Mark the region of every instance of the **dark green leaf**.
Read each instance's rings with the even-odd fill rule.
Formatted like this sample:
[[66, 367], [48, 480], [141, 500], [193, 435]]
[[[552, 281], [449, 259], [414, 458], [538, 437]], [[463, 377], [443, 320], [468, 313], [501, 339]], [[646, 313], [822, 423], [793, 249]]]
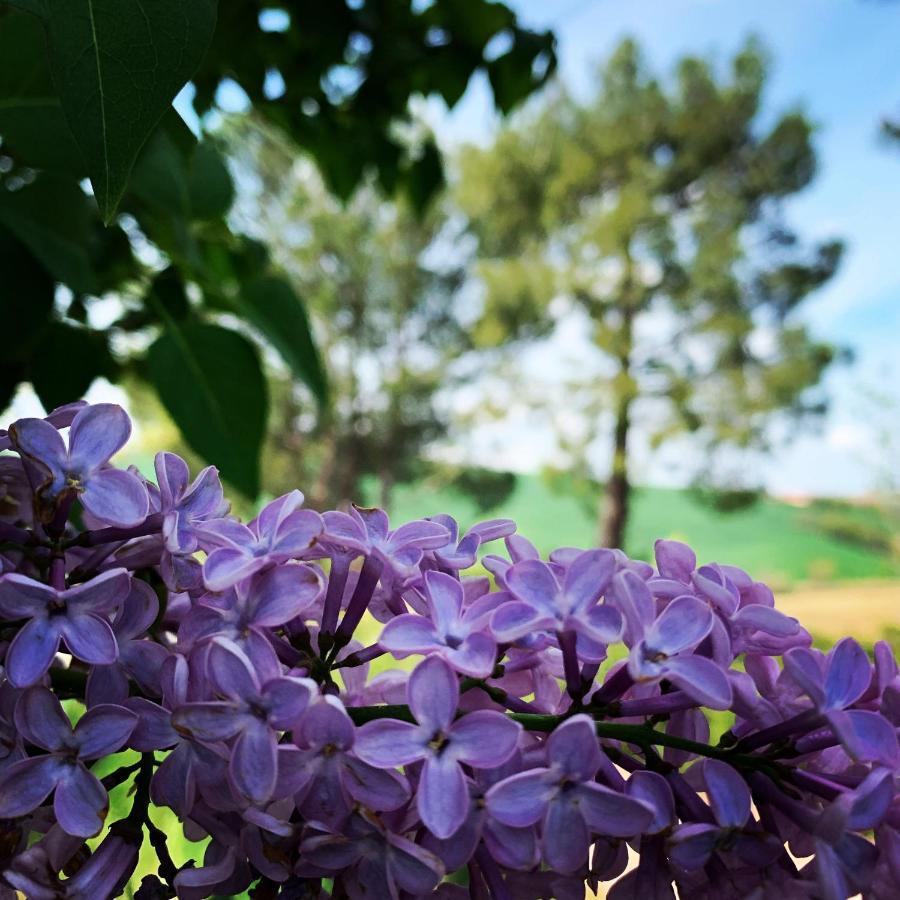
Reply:
[[170, 322], [168, 328], [150, 347], [147, 360], [148, 374], [167, 410], [191, 447], [221, 470], [223, 477], [248, 496], [254, 497], [259, 491], [259, 454], [265, 430], [268, 410], [267, 388], [256, 349], [251, 342], [241, 335], [217, 325], [193, 322], [180, 325]]
[[49, 43], [50, 62], [62, 107], [88, 166], [101, 213], [107, 222], [113, 218], [138, 152], [180, 89], [193, 75], [213, 35], [216, 16], [216, 0], [151, 0], [47, 0], [46, 24]]
[[45, 0], [5, 0], [9, 5], [24, 12], [37, 16], [44, 16], [46, 13], [46, 5]]
[[47, 326], [53, 307], [55, 288], [53, 279], [43, 266], [35, 259], [26, 247], [0, 226], [0, 313], [0, 320], [15, 329], [5, 343], [3, 357], [5, 363], [18, 363], [28, 359]]
[[95, 290], [95, 278], [92, 270], [87, 243], [92, 233], [92, 213], [90, 200], [81, 189], [77, 181], [62, 175], [43, 173], [30, 184], [17, 191], [0, 191], [0, 223], [4, 224], [25, 244], [55, 279], [69, 286], [75, 292], [90, 293]]
[[62, 111], [49, 70], [44, 29], [39, 19], [32, 15], [9, 11], [0, 15], [0, 128], [5, 152], [11, 152], [16, 158], [33, 167], [68, 172], [82, 177], [87, 174], [81, 154]]
[[137, 198], [151, 210], [174, 216], [186, 217], [189, 209], [189, 195], [187, 165], [184, 154], [166, 128], [158, 128], [144, 146], [135, 165], [129, 184], [129, 194]]
[[53, 322], [49, 326], [35, 352], [30, 369], [30, 380], [44, 408], [50, 410], [65, 403], [81, 398], [87, 391], [95, 378], [112, 376], [115, 368], [110, 352], [106, 336], [100, 332], [62, 322]]
[[197, 219], [214, 219], [224, 216], [230, 208], [234, 198], [234, 188], [230, 174], [221, 155], [211, 143], [205, 142], [198, 144], [191, 160], [188, 184], [190, 203], [191, 217]]
[[403, 183], [404, 189], [414, 209], [420, 214], [424, 213], [427, 208], [445, 182], [440, 152], [434, 142], [430, 140], [425, 143], [421, 156], [410, 164], [403, 174]]
[[309, 320], [302, 302], [288, 282], [277, 276], [259, 276], [245, 283], [237, 301], [240, 311], [249, 322], [256, 327], [275, 348], [293, 373], [307, 384], [320, 403], [326, 403], [328, 394], [327, 378], [311, 332]]
[[[154, 300], [161, 304], [168, 315], [177, 320], [185, 319], [190, 308], [183, 281], [177, 269], [173, 267], [169, 267], [156, 276], [150, 288]], [[150, 305], [153, 308], [152, 301]]]

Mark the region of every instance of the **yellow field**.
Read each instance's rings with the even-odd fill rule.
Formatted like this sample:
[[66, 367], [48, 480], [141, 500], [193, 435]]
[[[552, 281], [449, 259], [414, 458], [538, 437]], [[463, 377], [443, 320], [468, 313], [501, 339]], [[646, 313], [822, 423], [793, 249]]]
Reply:
[[836, 639], [850, 634], [863, 642], [871, 642], [883, 637], [893, 637], [896, 643], [896, 635], [891, 634], [891, 629], [900, 629], [900, 581], [872, 579], [801, 588], [778, 596], [776, 600], [777, 607], [787, 614], [794, 616], [817, 637]]

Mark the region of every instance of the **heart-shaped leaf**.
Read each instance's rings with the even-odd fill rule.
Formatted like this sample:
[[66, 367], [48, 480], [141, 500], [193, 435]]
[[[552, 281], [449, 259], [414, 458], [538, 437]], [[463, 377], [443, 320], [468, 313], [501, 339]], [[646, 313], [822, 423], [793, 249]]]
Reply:
[[50, 64], [62, 108], [88, 167], [95, 194], [104, 220], [108, 223], [114, 215], [139, 150], [177, 94], [197, 68], [213, 35], [216, 18], [216, 0], [46, 0], [45, 26], [47, 31]]

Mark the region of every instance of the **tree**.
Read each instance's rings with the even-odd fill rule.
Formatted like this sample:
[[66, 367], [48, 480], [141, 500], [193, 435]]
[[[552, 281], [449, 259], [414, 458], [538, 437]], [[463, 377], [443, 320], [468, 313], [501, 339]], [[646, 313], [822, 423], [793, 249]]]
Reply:
[[[363, 177], [375, 177], [385, 191], [401, 193], [422, 213], [443, 183], [442, 163], [434, 140], [409, 143], [396, 137], [409, 117], [409, 98], [436, 94], [453, 106], [476, 71], [487, 74], [499, 110], [507, 111], [543, 83], [555, 66], [553, 36], [521, 28], [508, 7], [485, 0], [442, 0], [429, 4], [362, 2], [293, 3], [289, 10], [257, 0], [235, 0], [218, 8], [215, 0], [149, 0], [140, 4], [95, 0], [12, 0], [0, 5], [0, 312], [16, 329], [15, 341], [0, 366], [0, 407], [5, 407], [20, 383], [30, 381], [47, 408], [82, 394], [97, 376], [116, 379], [132, 373], [149, 380], [192, 448], [219, 465], [224, 476], [248, 497], [260, 486], [259, 457], [270, 407], [260, 351], [274, 346], [282, 368], [307, 384], [324, 410], [328, 408], [327, 377], [311, 337], [303, 301], [268, 258], [266, 248], [231, 226], [229, 215], [234, 194], [233, 178], [213, 134], [219, 94], [225, 82], [262, 116], [314, 156], [334, 191], [347, 198]], [[172, 106], [173, 98], [189, 80], [202, 140], [197, 140]], [[100, 327], [99, 300], [117, 300], [121, 313], [109, 327]], [[496, 53], [498, 35], [507, 43]]]
[[823, 400], [812, 391], [836, 350], [813, 339], [795, 315], [804, 298], [834, 275], [842, 250], [836, 240], [805, 249], [782, 215], [783, 203], [811, 182], [816, 165], [811, 123], [800, 111], [790, 111], [768, 125], [760, 110], [766, 67], [761, 49], [751, 41], [734, 57], [728, 77], [718, 77], [711, 62], [692, 57], [681, 60], [671, 84], [660, 84], [648, 71], [634, 42], [624, 41], [603, 68], [596, 94], [583, 104], [558, 87], [556, 96], [502, 130], [490, 148], [467, 147], [461, 155], [458, 197], [477, 241], [485, 303], [476, 334], [483, 345], [543, 341], [559, 322], [557, 297], [586, 317], [595, 355], [580, 361], [571, 390], [548, 397], [547, 408], [581, 409], [587, 418], [584, 433], [567, 445], [574, 462], [584, 467], [585, 452], [609, 420], [611, 466], [601, 509], [602, 544], [622, 546], [630, 496], [629, 444], [639, 415], [651, 415], [648, 427], [653, 447], [684, 433], [705, 449], [767, 447], [775, 413], [802, 419], [823, 411]]
[[311, 487], [313, 504], [320, 507], [343, 504], [363, 496], [363, 479], [368, 476], [378, 479], [381, 506], [389, 509], [393, 485], [419, 475], [422, 450], [448, 429], [447, 415], [436, 404], [436, 393], [449, 384], [448, 364], [471, 344], [455, 309], [456, 293], [463, 281], [462, 254], [454, 250], [455, 235], [442, 203], [435, 202], [421, 215], [404, 197], [390, 203], [370, 180], [344, 204], [334, 198], [309, 159], [299, 159], [284, 138], [256, 118], [234, 119], [225, 130], [233, 157], [247, 182], [236, 206], [236, 216], [264, 242], [305, 299], [322, 351], [329, 361], [332, 402], [326, 414], [316, 419], [301, 414], [306, 405], [300, 388], [288, 382], [279, 385], [267, 456], [267, 488], [277, 494], [300, 479]]

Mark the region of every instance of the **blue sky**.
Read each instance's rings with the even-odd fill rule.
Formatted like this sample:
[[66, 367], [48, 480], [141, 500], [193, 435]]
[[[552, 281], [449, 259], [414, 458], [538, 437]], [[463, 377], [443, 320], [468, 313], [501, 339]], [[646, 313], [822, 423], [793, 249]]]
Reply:
[[[558, 35], [561, 77], [576, 92], [589, 92], [596, 66], [625, 35], [637, 38], [651, 65], [663, 76], [683, 53], [711, 54], [724, 65], [748, 34], [759, 35], [773, 56], [764, 116], [801, 106], [816, 123], [820, 167], [817, 181], [787, 207], [790, 220], [806, 238], [842, 237], [849, 245], [841, 272], [827, 286], [807, 301], [803, 315], [819, 336], [854, 349], [856, 364], [833, 372], [827, 381], [834, 405], [820, 435], [799, 439], [760, 466], [760, 475], [769, 488], [780, 493], [856, 494], [873, 487], [876, 432], [894, 429], [894, 450], [900, 450], [900, 363], [896, 349], [900, 338], [900, 148], [891, 148], [878, 138], [878, 123], [885, 114], [900, 117], [900, 4], [879, 0], [641, 0], [577, 0], [557, 3], [544, 0], [521, 0], [512, 4], [526, 24], [553, 28]], [[448, 148], [464, 140], [487, 141], [496, 124], [485, 83], [474, 80], [462, 102], [450, 115], [431, 107], [442, 140]], [[642, 461], [642, 476], [649, 481], [671, 481], [660, 460]], [[881, 411], [860, 399], [861, 390], [887, 394], [898, 406]], [[521, 469], [531, 467], [517, 440], [519, 450], [507, 460]]]

